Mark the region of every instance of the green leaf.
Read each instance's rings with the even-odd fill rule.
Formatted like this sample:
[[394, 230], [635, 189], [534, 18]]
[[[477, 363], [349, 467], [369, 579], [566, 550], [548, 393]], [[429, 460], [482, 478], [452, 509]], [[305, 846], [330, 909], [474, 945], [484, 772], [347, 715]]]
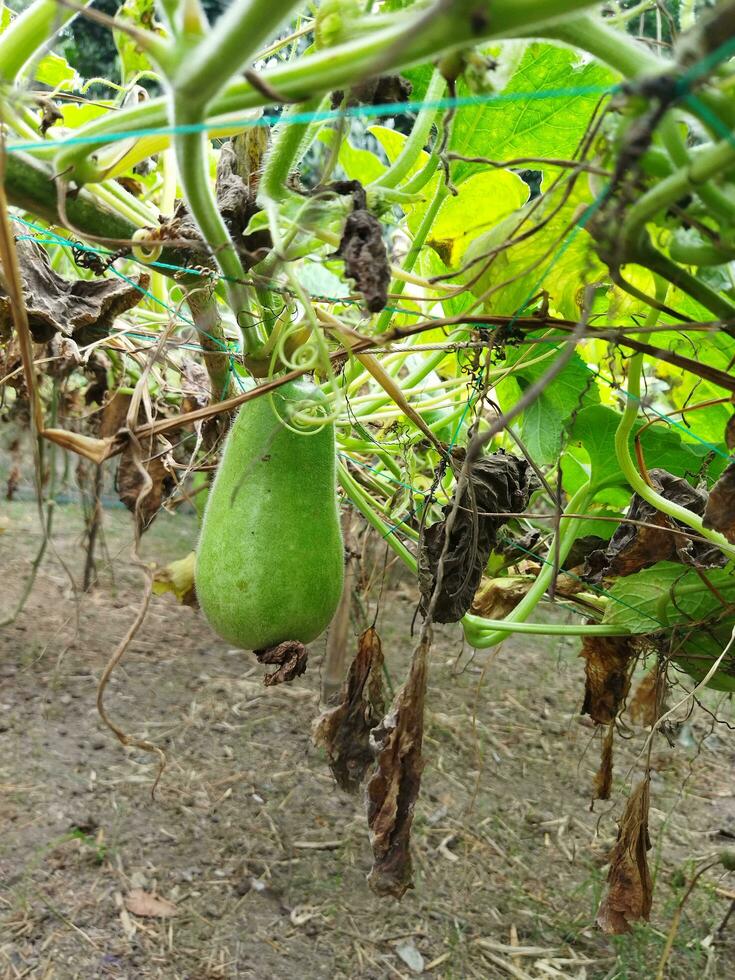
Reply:
[[[113, 34], [120, 61], [122, 82], [127, 85], [143, 72], [153, 71], [153, 65], [132, 36], [122, 30], [114, 30]], [[163, 30], [155, 19], [155, 0], [125, 0], [115, 17], [115, 19], [163, 36]]]
[[[722, 606], [716, 595], [708, 589], [695, 570], [675, 562], [659, 562], [649, 568], [619, 579], [607, 593], [612, 600], [607, 607], [602, 622], [625, 627], [633, 633], [647, 633], [705, 619], [721, 610]], [[707, 569], [706, 578], [727, 602], [735, 602], [735, 575], [728, 569]]]
[[[449, 150], [470, 156], [484, 156], [499, 160], [530, 156], [570, 158], [585, 132], [592, 114], [600, 98], [600, 90], [610, 86], [616, 78], [610, 70], [594, 61], [581, 66], [577, 53], [545, 43], [531, 43], [527, 47], [516, 70], [503, 90], [501, 100], [473, 107], [473, 111], [458, 112], [454, 124]], [[459, 161], [452, 168], [453, 181], [459, 183], [478, 169], [478, 165]], [[578, 91], [552, 96], [543, 93], [570, 89]], [[460, 88], [460, 95], [468, 94]]]
[[580, 222], [594, 202], [585, 181], [579, 179], [567, 196], [565, 183], [515, 212], [473, 242], [464, 254], [465, 265], [471, 264], [461, 278], [476, 296], [485, 298], [492, 313], [510, 315], [521, 314], [542, 291], [547, 295], [550, 311], [568, 319], [577, 319], [582, 309], [586, 285], [599, 282], [608, 274], [594, 252], [591, 238]]
[[[551, 384], [547, 386], [529, 407], [524, 412], [521, 425], [521, 436], [531, 456], [539, 463], [548, 464], [557, 460], [561, 451], [565, 425], [571, 416], [586, 405], [593, 405], [599, 402], [599, 394], [592, 375], [576, 352]], [[535, 345], [525, 345], [512, 351], [506, 361], [506, 365], [513, 370], [512, 378], [521, 393], [545, 374], [559, 353], [555, 350], [553, 355], [539, 362], [526, 365], [521, 358], [534, 358], [547, 348]], [[517, 400], [507, 386], [496, 389], [502, 408], [506, 411]]]
[[[620, 470], [615, 450], [615, 435], [622, 415], [610, 408], [599, 404], [584, 409], [576, 414], [570, 426], [571, 437], [583, 447], [590, 459], [592, 483], [598, 487], [617, 484], [626, 485], [627, 481]], [[697, 451], [693, 445], [684, 443], [677, 432], [664, 424], [645, 427], [640, 440], [646, 464], [650, 468], [660, 467], [675, 475], [692, 479], [698, 474], [702, 464], [702, 453]], [[634, 454], [634, 435], [645, 423], [640, 421], [635, 424], [629, 443], [631, 454]]]
[[528, 198], [529, 189], [519, 176], [507, 170], [498, 169], [476, 174], [461, 185], [458, 195], [448, 197], [440, 208], [426, 243], [434, 249], [448, 267], [456, 267], [470, 244], [480, 235], [523, 206]]
[[[705, 574], [711, 590], [702, 580], [696, 570], [671, 562], [659, 562], [651, 567], [618, 580], [607, 593], [610, 600], [603, 617], [603, 623], [624, 627], [637, 635], [673, 629], [669, 646], [672, 658], [697, 681], [701, 681], [729, 642], [734, 624], [732, 619], [717, 621], [723, 610], [723, 601], [729, 605], [735, 603], [735, 576], [732, 569], [708, 569]], [[718, 690], [735, 691], [735, 652], [730, 651], [708, 686]]]

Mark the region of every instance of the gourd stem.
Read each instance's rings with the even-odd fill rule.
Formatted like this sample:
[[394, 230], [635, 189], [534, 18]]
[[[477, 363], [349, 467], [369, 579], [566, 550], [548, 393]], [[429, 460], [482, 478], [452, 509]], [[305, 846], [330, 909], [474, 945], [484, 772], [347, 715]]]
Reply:
[[[262, 342], [257, 324], [260, 318], [251, 312], [246, 287], [241, 283], [245, 278], [245, 270], [230, 238], [228, 230], [220, 214], [209, 178], [208, 142], [204, 133], [179, 133], [173, 138], [180, 181], [189, 210], [221, 271], [226, 278], [224, 285], [229, 304], [241, 329], [244, 352], [255, 353]], [[192, 121], [187, 113], [183, 112], [177, 99], [173, 106], [174, 123]]]
[[[391, 166], [376, 180], [370, 185], [374, 188], [394, 188], [404, 180], [415, 165], [429, 138], [438, 110], [431, 104], [421, 109], [399, 155]], [[423, 100], [429, 103], [434, 103], [444, 95], [446, 88], [446, 81], [439, 71], [435, 69]]]
[[[439, 209], [449, 193], [447, 185], [443, 182], [438, 185], [434, 195], [426, 211], [402, 265], [403, 272], [411, 273], [427, 237], [432, 228]], [[393, 313], [389, 307], [380, 312], [375, 328], [376, 333], [385, 332], [390, 325]], [[395, 305], [396, 298], [403, 293], [405, 286], [405, 280], [394, 279], [390, 285], [391, 305]]]

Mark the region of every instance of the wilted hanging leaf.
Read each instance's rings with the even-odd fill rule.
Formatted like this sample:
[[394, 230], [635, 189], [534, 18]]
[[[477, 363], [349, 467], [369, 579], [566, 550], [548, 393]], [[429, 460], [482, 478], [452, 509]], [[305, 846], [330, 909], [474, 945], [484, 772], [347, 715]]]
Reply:
[[658, 716], [658, 687], [659, 671], [658, 667], [654, 667], [639, 683], [628, 708], [628, 713], [634, 723], [643, 727], [653, 726]]
[[382, 678], [383, 656], [380, 638], [376, 630], [370, 626], [359, 638], [358, 649], [340, 694], [338, 705], [324, 712], [314, 723], [313, 738], [314, 744], [323, 746], [326, 750], [331, 770], [339, 786], [350, 792], [356, 792], [374, 758], [370, 742], [370, 732], [380, 721], [385, 713], [385, 707]]
[[159, 510], [164, 500], [172, 491], [174, 482], [164, 461], [164, 453], [169, 445], [159, 438], [155, 437], [137, 445], [130, 441], [121, 455], [116, 484], [120, 499], [130, 511], [135, 514], [141, 531], [147, 529]]
[[365, 191], [358, 180], [334, 182], [328, 187], [336, 193], [353, 195], [353, 212], [347, 216], [340, 243], [334, 256], [344, 259], [346, 276], [354, 280], [356, 289], [363, 295], [366, 309], [374, 313], [383, 309], [387, 302], [387, 292], [390, 281], [390, 267], [384, 242], [382, 225], [367, 208]]
[[262, 650], [253, 651], [260, 663], [271, 665], [276, 664], [278, 669], [271, 673], [264, 675], [264, 685], [271, 686], [291, 681], [306, 671], [308, 660], [308, 650], [304, 644], [298, 641], [286, 641], [276, 646]]
[[729, 450], [733, 450], [735, 447], [735, 413], [728, 420], [726, 425], [724, 438], [726, 446]]
[[194, 575], [196, 553], [192, 551], [185, 558], [171, 562], [167, 565], [156, 569], [153, 576], [153, 594], [162, 595], [169, 592], [173, 593], [181, 604], [194, 607], [198, 606], [195, 588]]
[[635, 653], [630, 639], [626, 637], [584, 637], [580, 656], [585, 659], [585, 697], [581, 713], [590, 715], [597, 724], [608, 724], [614, 720], [629, 690], [630, 678], [630, 670]]
[[115, 436], [120, 429], [126, 426], [127, 415], [132, 399], [132, 395], [118, 391], [115, 391], [104, 404], [101, 414], [100, 431], [100, 437], [105, 438]]
[[[497, 537], [497, 531], [507, 520], [490, 515], [508, 512], [520, 513], [525, 510], [531, 493], [537, 485], [529, 464], [524, 460], [502, 451], [479, 459], [470, 468], [469, 479], [453, 524], [448, 551], [445, 559], [442, 586], [438, 594], [433, 618], [436, 622], [445, 623], [459, 621], [471, 605]], [[435, 589], [437, 565], [444, 549], [446, 521], [453, 508], [453, 500], [443, 508], [443, 519], [424, 530], [419, 552], [419, 582], [421, 594], [421, 612], [426, 613]]]
[[474, 597], [470, 610], [473, 614], [478, 615], [491, 619], [503, 619], [514, 609], [527, 593], [532, 583], [531, 579], [505, 578], [493, 578], [483, 577]]
[[141, 889], [132, 889], [124, 898], [125, 906], [127, 910], [135, 915], [142, 917], [165, 918], [177, 915], [179, 910], [175, 904], [157, 895], [148, 893]]
[[617, 935], [630, 931], [631, 923], [643, 919], [648, 920], [652, 903], [652, 882], [647, 863], [646, 855], [651, 846], [648, 830], [649, 792], [649, 780], [641, 781], [631, 795], [619, 825], [618, 838], [612, 853], [610, 870], [608, 876], [608, 892], [598, 910], [597, 923], [606, 934]]
[[[719, 548], [705, 541], [694, 541], [689, 537], [672, 531], [671, 529], [690, 530], [684, 525], [667, 516], [634, 493], [627, 514], [629, 521], [620, 524], [611, 538], [606, 550], [593, 552], [586, 562], [585, 577], [597, 582], [606, 577], [622, 577], [633, 574], [660, 561], [676, 561], [699, 568], [722, 567], [727, 560]], [[708, 494], [694, 488], [685, 480], [662, 469], [652, 469], [649, 474], [654, 488], [666, 499], [687, 508], [697, 515], [704, 515]], [[641, 526], [633, 521], [656, 527]]]
[[735, 543], [735, 463], [730, 463], [715, 484], [710, 493], [703, 516], [703, 527], [721, 532], [731, 543]]
[[410, 852], [410, 834], [414, 809], [420, 786], [423, 763], [421, 754], [424, 722], [424, 705], [430, 640], [425, 634], [414, 652], [408, 679], [396, 697], [391, 710], [370, 735], [377, 757], [377, 767], [367, 786], [367, 815], [374, 861], [368, 880], [371, 889], [380, 896], [391, 895], [399, 899], [412, 886], [412, 864]]
[[[149, 283], [149, 276], [144, 273], [126, 280], [118, 277], [93, 280], [67, 280], [58, 275], [51, 266], [48, 253], [32, 239], [19, 239], [16, 243], [30, 330], [35, 342], [47, 342], [57, 333], [73, 338], [80, 347], [96, 340], [109, 331], [114, 319], [140, 302]], [[10, 299], [0, 287], [0, 336], [7, 332], [12, 321], [12, 311]]]
[[600, 765], [595, 777], [595, 799], [609, 800], [612, 786], [613, 770], [613, 748], [615, 727], [613, 723], [610, 723], [605, 734], [602, 744]]

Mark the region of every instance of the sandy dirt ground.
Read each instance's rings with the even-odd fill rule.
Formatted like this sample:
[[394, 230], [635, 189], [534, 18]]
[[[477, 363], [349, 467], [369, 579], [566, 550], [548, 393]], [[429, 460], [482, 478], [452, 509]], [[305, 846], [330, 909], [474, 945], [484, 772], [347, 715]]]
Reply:
[[[102, 725], [95, 708], [97, 677], [134, 616], [141, 592], [141, 574], [130, 561], [131, 524], [125, 511], [107, 512], [98, 587], [76, 601], [66, 569], [79, 581], [84, 562], [80, 511], [69, 505], [57, 510], [54, 552], [47, 556], [24, 612], [0, 633], [0, 975], [4, 978], [330, 978], [568, 978], [638, 980], [655, 977], [673, 919], [695, 871], [720, 850], [735, 847], [735, 747], [732, 700], [712, 695], [655, 741], [652, 756], [650, 861], [656, 884], [651, 921], [623, 937], [608, 939], [594, 926], [610, 849], [629, 789], [640, 778], [646, 731], [627, 723], [618, 735], [613, 798], [590, 806], [601, 736], [581, 713], [583, 672], [576, 639], [525, 638], [480, 655], [463, 648], [459, 628], [437, 629], [432, 655], [425, 748], [426, 768], [414, 826], [415, 887], [399, 902], [377, 899], [365, 884], [371, 861], [363, 798], [340, 793], [309, 732], [318, 707], [323, 640], [313, 645], [309, 671], [290, 686], [266, 688], [254, 657], [219, 642], [196, 610], [178, 606], [172, 596], [158, 598], [107, 689], [107, 709], [121, 727], [151, 740], [165, 751], [168, 764], [152, 800], [155, 758], [119, 744]], [[735, 875], [718, 866], [702, 875], [686, 901], [665, 974], [669, 978], [735, 978], [735, 915], [724, 921], [735, 899]], [[3, 573], [0, 609], [12, 610], [39, 543], [36, 514], [29, 504], [8, 504], [0, 545]], [[383, 589], [377, 619], [393, 684], [399, 686], [408, 665], [416, 594], [409, 582]], [[144, 538], [143, 556], [161, 563], [184, 555], [194, 545], [194, 518], [164, 515]]]

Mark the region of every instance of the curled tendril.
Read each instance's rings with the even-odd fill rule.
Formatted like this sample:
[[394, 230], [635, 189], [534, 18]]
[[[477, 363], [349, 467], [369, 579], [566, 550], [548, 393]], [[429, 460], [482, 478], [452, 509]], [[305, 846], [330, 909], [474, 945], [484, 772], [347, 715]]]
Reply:
[[272, 351], [271, 362], [271, 370], [275, 369], [276, 365], [287, 370], [306, 370], [313, 371], [322, 366], [322, 353], [312, 341], [309, 329], [300, 321], [294, 320], [288, 323], [281, 322], [277, 340]]
[[284, 426], [292, 432], [300, 435], [309, 436], [316, 435], [328, 424], [332, 423], [336, 417], [328, 402], [306, 397], [287, 404], [287, 412], [283, 412], [283, 402], [279, 405], [274, 393], [269, 395], [273, 410]]
[[[162, 245], [159, 244], [154, 246], [132, 245], [132, 251], [135, 258], [144, 263], [149, 263], [157, 261], [162, 252]], [[144, 241], [148, 242], [157, 235], [154, 230], [142, 228], [135, 231], [132, 237], [133, 242]]]

